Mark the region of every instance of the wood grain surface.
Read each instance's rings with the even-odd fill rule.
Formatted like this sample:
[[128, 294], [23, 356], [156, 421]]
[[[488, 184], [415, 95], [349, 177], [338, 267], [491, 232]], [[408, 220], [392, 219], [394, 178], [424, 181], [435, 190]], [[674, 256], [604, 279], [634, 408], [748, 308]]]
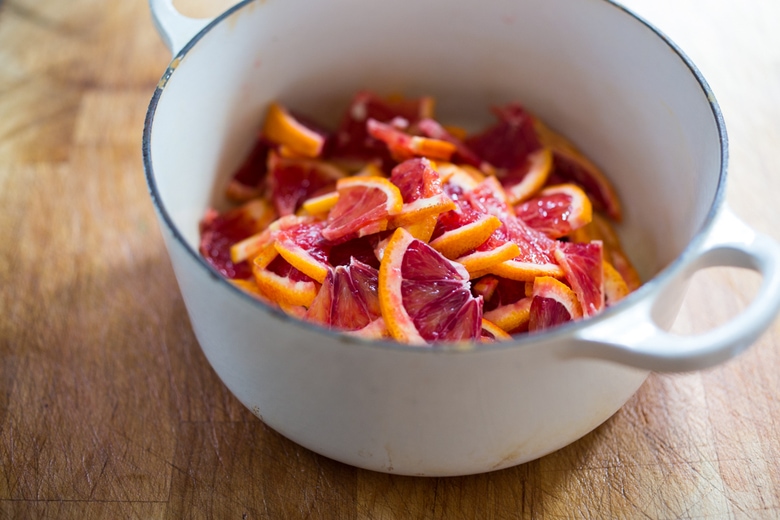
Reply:
[[[406, 478], [358, 470], [307, 451], [267, 428], [230, 395], [206, 362], [194, 338], [163, 245], [143, 178], [140, 139], [146, 105], [170, 57], [154, 30], [145, 0], [6, 0], [0, 4], [0, 414], [0, 518], [554, 518], [780, 518], [780, 324], [776, 323], [748, 352], [718, 368], [684, 375], [654, 375], [614, 417], [584, 439], [540, 460], [498, 472], [462, 478]], [[780, 8], [778, 0], [628, 0], [624, 3], [663, 29], [693, 58], [708, 79], [723, 108], [731, 137], [730, 205], [752, 226], [780, 240]], [[749, 302], [761, 280], [730, 268], [698, 273], [675, 328], [683, 333], [705, 330], [731, 317]], [[208, 2], [190, 3], [199, 16], [209, 16]], [[192, 0], [176, 0], [181, 9]]]

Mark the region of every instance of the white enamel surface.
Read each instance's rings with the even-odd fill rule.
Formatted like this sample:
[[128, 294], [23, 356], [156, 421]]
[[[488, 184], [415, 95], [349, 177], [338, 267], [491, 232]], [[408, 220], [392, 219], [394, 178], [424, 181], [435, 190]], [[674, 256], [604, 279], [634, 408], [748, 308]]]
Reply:
[[[150, 161], [161, 207], [188, 243], [189, 250], [162, 224], [172, 261], [198, 340], [217, 373], [239, 399], [279, 432], [316, 451], [359, 467], [406, 474], [455, 475], [496, 469], [531, 460], [577, 439], [608, 418], [634, 393], [648, 373], [607, 361], [572, 357], [574, 333], [558, 332], [515, 347], [446, 353], [357, 344], [302, 326], [262, 308], [207, 271], [197, 258], [197, 224], [207, 206], [221, 202], [225, 182], [251, 143], [266, 106], [272, 99], [331, 123], [357, 88], [436, 97], [439, 118], [475, 126], [489, 121], [488, 106], [517, 99], [575, 142], [613, 178], [624, 204], [625, 221], [620, 230], [628, 250], [646, 280], [673, 262], [707, 224], [707, 215], [716, 203], [722, 165], [717, 123], [705, 93], [687, 65], [652, 30], [603, 0], [496, 0], [485, 2], [331, 0], [270, 0], [247, 4], [213, 27], [184, 55], [161, 92], [151, 128]], [[633, 307], [651, 306], [662, 293], [667, 312], [655, 320], [667, 326], [680, 304], [682, 293], [663, 292], [661, 284], [649, 284]], [[584, 336], [597, 346], [625, 324], [616, 312], [593, 321], [594, 333]], [[608, 357], [596, 347], [594, 356]]]

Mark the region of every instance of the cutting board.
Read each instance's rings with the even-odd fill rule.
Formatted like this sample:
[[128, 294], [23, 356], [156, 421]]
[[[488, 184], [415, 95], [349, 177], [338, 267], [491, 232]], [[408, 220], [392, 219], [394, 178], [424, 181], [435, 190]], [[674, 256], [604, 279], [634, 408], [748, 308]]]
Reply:
[[[0, 388], [0, 518], [706, 518], [780, 518], [780, 326], [777, 322], [748, 352], [716, 368], [691, 374], [655, 374], [617, 414], [585, 438], [544, 458], [504, 471], [459, 478], [409, 478], [358, 470], [315, 454], [278, 435], [242, 407], [219, 381], [198, 348], [168, 261], [144, 180], [139, 140], [148, 101], [170, 57], [155, 33], [145, 0], [10, 0], [0, 4]], [[780, 240], [780, 203], [780, 4], [776, 1], [629, 0], [627, 4], [668, 33], [698, 63], [722, 105], [731, 137], [730, 205], [748, 224]], [[730, 268], [697, 273], [674, 330], [686, 334], [706, 330], [732, 317], [750, 302], [761, 282], [757, 276]], [[192, 15], [207, 16], [231, 2], [179, 0], [175, 4]]]

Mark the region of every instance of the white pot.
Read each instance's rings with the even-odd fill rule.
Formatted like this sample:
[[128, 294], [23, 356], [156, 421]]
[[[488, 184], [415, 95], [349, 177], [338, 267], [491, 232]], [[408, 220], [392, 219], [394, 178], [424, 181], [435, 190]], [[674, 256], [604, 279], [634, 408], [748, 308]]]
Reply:
[[[742, 224], [724, 205], [728, 142], [721, 113], [705, 81], [681, 51], [651, 26], [608, 0], [395, 0], [289, 0], [245, 1], [213, 20], [193, 20], [180, 16], [167, 0], [150, 0], [155, 22], [176, 57], [158, 85], [147, 114], [143, 148], [146, 173], [172, 263], [199, 343], [217, 373], [237, 398], [277, 431], [315, 452], [366, 469], [413, 475], [458, 475], [504, 468], [537, 458], [580, 438], [611, 416], [640, 386], [650, 370], [679, 371], [703, 368], [724, 361], [749, 346], [772, 322], [780, 306], [779, 245]], [[620, 229], [624, 244], [647, 284], [598, 317], [511, 342], [461, 351], [445, 348], [423, 349], [390, 343], [367, 343], [291, 319], [245, 295], [218, 276], [198, 255], [198, 223], [207, 207], [221, 200], [224, 183], [251, 145], [267, 104], [273, 100], [331, 122], [357, 89], [434, 95], [441, 120], [479, 125], [488, 122], [488, 106], [517, 100], [577, 143], [613, 180], [624, 204], [625, 220]], [[690, 338], [665, 333], [679, 309], [687, 281], [696, 270], [713, 265], [748, 267], [763, 274], [762, 288], [745, 311], [718, 329]]]

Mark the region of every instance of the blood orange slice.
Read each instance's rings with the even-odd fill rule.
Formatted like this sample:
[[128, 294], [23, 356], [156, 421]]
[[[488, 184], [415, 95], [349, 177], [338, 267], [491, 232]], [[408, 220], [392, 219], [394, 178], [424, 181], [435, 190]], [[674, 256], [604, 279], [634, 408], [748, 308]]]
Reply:
[[552, 130], [537, 119], [534, 124], [536, 132], [541, 143], [553, 151], [553, 172], [551, 176], [555, 183], [566, 182], [574, 182], [582, 186], [596, 208], [604, 211], [612, 218], [617, 221], [621, 221], [622, 213], [621, 205], [615, 189], [605, 174], [570, 142], [566, 138]]
[[367, 119], [367, 129], [370, 136], [386, 144], [392, 157], [396, 160], [401, 161], [415, 157], [424, 157], [435, 159], [449, 160], [457, 148], [454, 144], [446, 141], [408, 134], [390, 124], [380, 122], [374, 119]]
[[480, 341], [484, 343], [489, 343], [501, 341], [508, 341], [513, 338], [501, 328], [488, 320], [483, 318], [482, 323], [482, 331]]
[[434, 104], [433, 98], [427, 97], [416, 99], [406, 99], [400, 98], [384, 99], [371, 92], [363, 91], [357, 93], [353, 98], [341, 121], [338, 129], [333, 138], [329, 152], [330, 157], [363, 161], [371, 161], [378, 160], [382, 167], [388, 171], [393, 163], [386, 145], [382, 142], [375, 139], [368, 134], [366, 123], [369, 118], [385, 123], [389, 122], [395, 118], [402, 118], [412, 124], [423, 118], [432, 117]]
[[393, 217], [392, 222], [393, 227], [406, 226], [422, 222], [430, 217], [434, 217], [432, 225], [435, 225], [435, 217], [441, 213], [454, 209], [456, 204], [443, 192], [439, 172], [433, 168], [430, 161], [426, 157], [406, 160], [393, 169], [389, 180], [398, 187], [403, 199], [403, 205], [399, 214]]
[[528, 328], [530, 332], [544, 330], [566, 322], [582, 318], [582, 309], [575, 293], [565, 284], [551, 277], [539, 277], [534, 282], [533, 295], [529, 311], [529, 319]]
[[311, 158], [318, 157], [322, 152], [327, 136], [308, 127], [291, 114], [283, 107], [276, 103], [272, 103], [267, 112], [262, 132], [265, 137], [272, 142], [285, 147], [292, 153]]
[[419, 121], [417, 125], [421, 132], [428, 137], [452, 143], [455, 147], [454, 158], [456, 162], [460, 162], [468, 164], [476, 168], [480, 168], [483, 163], [482, 159], [461, 140], [453, 135], [434, 119], [426, 118]]
[[615, 304], [621, 300], [631, 292], [623, 278], [613, 265], [605, 260], [603, 265], [604, 279], [605, 306], [610, 306]]
[[482, 326], [482, 299], [471, 295], [468, 272], [460, 265], [447, 259], [428, 245], [416, 239], [403, 228], [397, 228], [385, 250], [379, 273], [379, 298], [382, 315], [392, 336], [397, 340], [416, 345], [445, 341], [466, 341], [480, 338]]
[[268, 159], [268, 173], [267, 182], [271, 199], [277, 212], [281, 216], [294, 214], [303, 202], [311, 197], [321, 190], [332, 185], [346, 174], [340, 169], [323, 161], [301, 158], [281, 157], [277, 152], [270, 152]]
[[211, 210], [206, 214], [200, 224], [200, 252], [209, 264], [226, 277], [232, 279], [245, 279], [251, 277], [251, 267], [246, 261], [234, 261], [231, 257], [231, 246], [255, 234], [264, 228], [273, 217], [273, 212], [263, 199], [255, 199], [237, 208], [221, 214]]
[[484, 313], [484, 317], [508, 333], [520, 330], [528, 326], [532, 301], [532, 298], [523, 298], [515, 302], [502, 305]]
[[273, 244], [268, 244], [254, 259], [252, 265], [252, 272], [260, 292], [272, 301], [280, 305], [309, 307], [318, 293], [317, 285], [314, 280], [302, 273], [291, 265], [279, 255]]
[[268, 153], [272, 148], [269, 142], [261, 137], [258, 138], [250, 152], [234, 174], [229, 183], [226, 190], [226, 194], [229, 199], [239, 202], [245, 202], [262, 195], [263, 189], [268, 167], [267, 162]]
[[313, 222], [304, 222], [280, 231], [276, 235], [274, 246], [278, 253], [294, 267], [319, 283], [323, 283], [329, 270], [328, 260], [330, 245], [321, 235], [326, 222], [320, 221]]
[[604, 307], [603, 247], [601, 241], [593, 241], [589, 243], [567, 243], [559, 242], [554, 252], [555, 258], [565, 273], [566, 278], [582, 307], [582, 312], [585, 317], [592, 316], [601, 311]]
[[510, 104], [503, 107], [494, 107], [493, 112], [498, 119], [497, 123], [478, 134], [466, 139], [465, 144], [478, 156], [500, 171], [497, 175], [506, 174], [515, 169], [523, 167], [527, 160], [529, 154], [542, 147], [535, 130], [533, 117], [519, 104]]
[[543, 187], [549, 176], [552, 170], [553, 162], [553, 156], [549, 149], [543, 148], [530, 153], [524, 166], [513, 170], [501, 179], [501, 183], [505, 188], [510, 203], [515, 204], [522, 202], [535, 194]]
[[625, 282], [630, 292], [636, 290], [642, 283], [639, 275], [623, 249], [618, 235], [608, 219], [598, 212], [593, 212], [591, 223], [574, 231], [570, 237], [571, 241], [588, 243], [594, 240], [599, 240], [603, 242], [605, 258], [613, 265]]
[[592, 220], [592, 207], [590, 201], [584, 191], [574, 184], [564, 184], [549, 187], [545, 189], [537, 196], [515, 207], [516, 216], [530, 227], [545, 234], [551, 238], [558, 238], [569, 234], [574, 230], [586, 225]]
[[387, 229], [389, 218], [400, 213], [403, 206], [403, 198], [398, 188], [387, 179], [380, 177], [352, 177], [339, 180], [337, 184], [338, 200], [330, 212], [327, 226], [323, 229], [322, 234], [327, 240], [341, 242], [353, 238], [375, 233]]
[[353, 258], [347, 266], [338, 266], [328, 273], [316, 297], [307, 311], [306, 318], [331, 328], [348, 331], [354, 331], [365, 328], [381, 317], [377, 291], [378, 279], [378, 270]]

